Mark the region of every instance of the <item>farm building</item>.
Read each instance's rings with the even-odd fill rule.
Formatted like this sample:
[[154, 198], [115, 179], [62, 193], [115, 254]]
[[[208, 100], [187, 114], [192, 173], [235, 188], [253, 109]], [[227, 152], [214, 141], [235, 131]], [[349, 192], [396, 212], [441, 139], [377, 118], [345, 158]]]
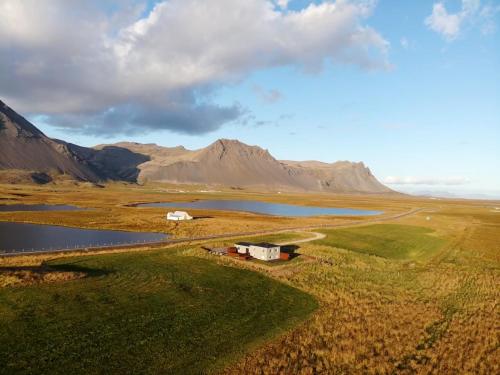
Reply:
[[237, 242], [234, 247], [236, 248], [238, 253], [241, 254], [249, 254], [250, 246], [253, 244], [246, 242]]
[[188, 212], [180, 211], [176, 211], [174, 212], [168, 212], [167, 215], [167, 220], [179, 221], [186, 220], [191, 220], [194, 218], [187, 213]]
[[267, 243], [263, 243], [253, 244], [245, 242], [240, 242], [235, 244], [235, 246], [240, 254], [248, 254], [254, 258], [265, 261], [280, 259], [280, 246], [272, 244]]

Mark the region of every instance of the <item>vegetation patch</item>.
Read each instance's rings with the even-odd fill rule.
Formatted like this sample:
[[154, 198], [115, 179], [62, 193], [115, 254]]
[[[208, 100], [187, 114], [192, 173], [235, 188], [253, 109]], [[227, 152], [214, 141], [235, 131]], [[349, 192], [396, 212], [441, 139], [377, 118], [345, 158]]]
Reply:
[[392, 224], [379, 224], [366, 226], [324, 231], [328, 237], [318, 242], [320, 244], [378, 256], [391, 259], [412, 260], [425, 258], [435, 253], [446, 243], [445, 239], [434, 236], [432, 229], [416, 226]]
[[86, 273], [77, 271], [61, 270], [50, 269], [42, 266], [43, 267], [14, 267], [0, 268], [0, 288], [11, 286], [24, 285], [28, 285], [42, 283], [58, 282], [82, 278], [86, 276]]
[[214, 371], [237, 358], [247, 351], [298, 323], [316, 309], [318, 303], [310, 295], [257, 273], [216, 264], [212, 261], [159, 250], [146, 253], [130, 253], [56, 259], [49, 264], [61, 271], [87, 270], [87, 278], [66, 282], [0, 289], [0, 373], [158, 373], [204, 373]]
[[141, 186], [118, 183], [110, 183], [99, 189], [79, 183], [56, 180], [44, 185], [32, 185], [31, 172], [16, 171], [13, 175], [3, 176], [5, 171], [0, 171], [0, 182], [4, 180], [18, 185], [0, 184], [0, 192], [7, 194], [22, 194], [22, 198], [17, 202], [23, 204], [71, 204], [79, 207], [93, 209], [88, 211], [42, 212], [0, 212], [0, 221], [10, 221], [57, 225], [93, 229], [106, 229], [130, 231], [167, 233], [173, 238], [199, 237], [240, 233], [257, 233], [297, 227], [330, 224], [338, 224], [373, 220], [372, 216], [346, 217], [325, 216], [317, 217], [287, 217], [251, 214], [242, 212], [194, 209], [187, 211], [197, 219], [187, 222], [179, 222], [167, 221], [165, 217], [169, 208], [147, 208], [129, 207], [137, 202], [188, 201], [199, 199], [240, 199], [259, 200], [276, 203], [311, 205], [321, 205], [327, 207], [348, 207], [372, 210], [381, 210], [385, 212], [383, 216], [406, 211], [410, 208], [407, 203], [398, 201], [380, 204], [377, 200], [359, 202], [359, 198], [326, 198], [322, 195], [261, 194], [244, 192], [203, 193], [191, 188], [172, 185], [173, 192], [182, 189], [183, 193], [169, 194], [168, 185], [151, 185]]
[[[499, 373], [500, 350], [498, 332], [500, 276], [500, 215], [481, 202], [367, 196], [259, 195], [247, 192], [217, 192], [219, 198], [249, 199], [318, 205], [346, 206], [379, 209], [392, 213], [422, 206], [427, 210], [383, 224], [323, 231], [329, 236], [323, 240], [295, 244], [297, 257], [284, 264], [236, 261], [229, 257], [218, 257], [201, 250], [198, 242], [166, 251], [143, 251], [81, 257], [58, 254], [0, 258], [1, 267], [36, 267], [47, 260], [54, 272], [85, 272], [85, 279], [0, 288], [0, 373], [57, 373], [72, 371], [78, 373], [203, 373], [217, 371], [226, 365], [224, 374], [428, 374]], [[170, 194], [161, 186], [108, 185], [103, 189], [64, 186], [52, 183], [35, 187], [0, 187], [0, 197], [30, 203], [72, 204], [95, 209], [81, 212], [2, 213], [0, 219], [99, 228], [166, 232], [181, 237], [276, 230], [285, 227], [361, 222], [365, 218], [283, 218], [232, 212], [192, 212], [203, 218], [184, 223], [164, 222], [165, 209], [125, 207], [129, 203], [143, 201], [205, 199], [209, 195], [194, 192]], [[293, 242], [311, 234], [287, 232], [274, 235], [247, 237], [248, 241]], [[322, 307], [294, 329], [285, 329], [303, 319], [316, 303], [307, 296], [283, 283], [314, 295]], [[238, 240], [219, 239], [202, 243], [207, 246], [229, 246]], [[284, 284], [277, 284], [249, 270], [257, 271]]]
[[248, 237], [243, 237], [232, 241], [243, 241], [255, 243], [263, 242], [274, 243], [278, 243], [291, 242], [304, 239], [311, 237], [311, 234], [304, 232], [282, 232], [284, 233], [279, 233], [267, 235]]
[[[492, 260], [493, 251], [498, 249], [500, 230], [490, 231], [488, 223], [470, 222], [466, 211], [463, 216], [448, 216], [429, 222], [424, 218], [413, 217], [403, 221], [417, 225], [381, 225], [402, 250], [413, 243], [399, 233], [410, 233], [418, 243], [426, 243], [425, 237], [436, 238], [437, 233], [447, 240], [437, 248], [427, 247], [428, 251], [424, 262], [410, 261], [402, 262], [395, 257], [365, 256], [365, 251], [350, 251], [332, 243], [337, 230], [327, 231], [328, 237], [324, 240], [301, 244], [299, 252], [313, 259], [287, 268], [284, 273], [278, 268], [265, 270], [271, 275], [316, 296], [321, 302], [321, 309], [307, 322], [272, 344], [251, 352], [239, 363], [226, 369], [224, 374], [231, 375], [236, 373], [287, 374], [399, 374], [498, 373], [499, 344], [498, 329], [500, 277], [498, 263]], [[433, 224], [434, 233], [418, 226]], [[397, 236], [391, 234], [390, 228], [401, 228]], [[349, 246], [355, 241], [351, 236]], [[337, 250], [332, 252], [332, 246], [337, 246]], [[242, 267], [248, 263], [239, 262]]]

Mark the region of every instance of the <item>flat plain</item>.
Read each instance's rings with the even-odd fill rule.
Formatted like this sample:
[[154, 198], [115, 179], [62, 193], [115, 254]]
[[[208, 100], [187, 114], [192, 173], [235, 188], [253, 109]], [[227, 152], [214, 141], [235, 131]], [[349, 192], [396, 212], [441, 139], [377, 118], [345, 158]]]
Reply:
[[[486, 201], [445, 200], [393, 196], [277, 194], [241, 191], [201, 192], [199, 187], [143, 186], [114, 184], [101, 188], [78, 186], [35, 187], [3, 185], [0, 189], [0, 197], [4, 203], [65, 203], [93, 209], [85, 211], [0, 213], [0, 220], [55, 224], [79, 227], [165, 232], [178, 237], [269, 231], [306, 227], [325, 234], [325, 238], [297, 244], [293, 261], [275, 265], [241, 261], [207, 254], [200, 246], [230, 245], [235, 239], [224, 238], [160, 247], [84, 253], [49, 254], [0, 259], [0, 348], [3, 373], [91, 372], [122, 373], [130, 372], [183, 373], [327, 374], [336, 373], [498, 373], [500, 369], [500, 213], [493, 209], [500, 204]], [[130, 207], [132, 203], [205, 199], [251, 199], [282, 203], [384, 210], [380, 218], [350, 217], [288, 218], [233, 212], [190, 210], [199, 219], [184, 223], [167, 223], [164, 219], [166, 209]], [[284, 242], [308, 238], [307, 229], [238, 238]]]

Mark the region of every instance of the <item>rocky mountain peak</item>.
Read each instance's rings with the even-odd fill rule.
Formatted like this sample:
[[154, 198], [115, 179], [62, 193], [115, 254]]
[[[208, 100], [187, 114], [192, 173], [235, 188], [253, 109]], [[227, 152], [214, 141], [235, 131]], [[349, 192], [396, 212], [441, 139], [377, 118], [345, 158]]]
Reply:
[[4, 131], [4, 136], [24, 137], [28, 138], [33, 137], [37, 138], [46, 137], [43, 133], [22, 116], [13, 110], [2, 101], [0, 99], [0, 118], [1, 122], [0, 131]]
[[2, 102], [0, 102], [0, 169], [12, 169], [42, 172], [54, 171], [66, 174], [82, 180], [116, 180], [134, 182], [143, 182], [148, 181], [191, 184], [203, 184], [245, 187], [272, 190], [341, 192], [346, 193], [388, 193], [392, 191], [377, 180], [363, 162], [355, 163], [345, 161], [326, 163], [315, 161], [278, 161], [266, 150], [258, 146], [252, 146], [233, 139], [220, 139], [202, 149], [191, 151], [181, 146], [169, 148], [154, 144], [143, 144], [132, 142], [124, 142], [87, 148], [48, 138], [33, 125]]
[[220, 160], [228, 158], [244, 158], [248, 159], [257, 158], [273, 159], [274, 160], [267, 150], [265, 150], [258, 146], [252, 146], [233, 139], [219, 139], [204, 149], [200, 150], [203, 156], [216, 156]]
[[65, 142], [51, 139], [46, 136], [25, 118], [17, 113], [3, 102], [0, 101], [0, 169], [29, 170], [27, 171], [58, 173], [72, 175], [75, 179], [97, 181], [97, 174], [87, 166], [83, 160], [79, 160], [68, 148]]

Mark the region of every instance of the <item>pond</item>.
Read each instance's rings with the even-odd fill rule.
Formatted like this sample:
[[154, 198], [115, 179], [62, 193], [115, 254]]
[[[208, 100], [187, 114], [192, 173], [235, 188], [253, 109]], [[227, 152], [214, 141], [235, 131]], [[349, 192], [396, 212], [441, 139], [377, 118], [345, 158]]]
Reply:
[[93, 247], [125, 245], [126, 244], [159, 242], [166, 239], [168, 236], [162, 233], [152, 233], [130, 232], [111, 230], [96, 230], [49, 225], [33, 224], [10, 222], [0, 222], [0, 252], [39, 251]]
[[58, 205], [36, 204], [13, 204], [11, 205], [0, 205], [0, 212], [23, 211], [59, 211], [80, 210], [84, 210], [86, 209], [70, 205]]
[[298, 217], [327, 215], [344, 216], [356, 216], [377, 215], [382, 213], [382, 211], [365, 210], [345, 208], [336, 208], [324, 207], [304, 206], [285, 204], [271, 203], [258, 201], [242, 200], [199, 200], [191, 202], [176, 202], [154, 203], [139, 204], [138, 207], [165, 207], [205, 209], [240, 211], [270, 215], [283, 216], [293, 216]]

